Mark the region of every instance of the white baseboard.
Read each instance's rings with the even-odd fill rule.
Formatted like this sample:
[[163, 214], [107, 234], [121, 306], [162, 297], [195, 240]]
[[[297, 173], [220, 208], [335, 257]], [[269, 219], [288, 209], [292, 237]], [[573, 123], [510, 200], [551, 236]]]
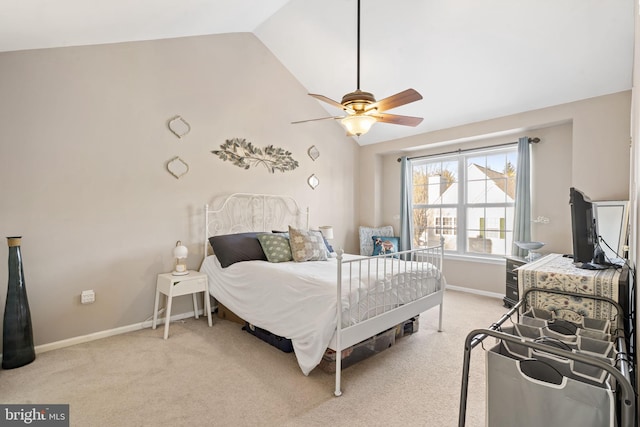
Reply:
[[[121, 334], [152, 327], [152, 320], [146, 320], [144, 322], [98, 332], [54, 342], [36, 346], [35, 349], [36, 354], [71, 346]], [[194, 311], [192, 311], [171, 316], [171, 322], [184, 319], [194, 317]], [[158, 318], [157, 325], [164, 325], [165, 318]], [[204, 310], [199, 310], [199, 316], [205, 316]]]
[[506, 296], [503, 294], [485, 291], [469, 288], [451, 285], [446, 284], [445, 289], [450, 289], [456, 291], [465, 292], [485, 296], [502, 300]]
[[[41, 345], [35, 346], [35, 353], [41, 353], [67, 347], [125, 333], [131, 332], [152, 327], [152, 320], [147, 320], [143, 322], [93, 333]], [[481, 295], [498, 299], [505, 298], [502, 294], [485, 291], [469, 288], [451, 285], [446, 285], [446, 289], [463, 292]], [[194, 312], [192, 311], [171, 316], [171, 321], [175, 321], [184, 319], [194, 317]], [[164, 325], [164, 317], [158, 319], [158, 325]], [[199, 315], [204, 315], [204, 310], [199, 310]]]

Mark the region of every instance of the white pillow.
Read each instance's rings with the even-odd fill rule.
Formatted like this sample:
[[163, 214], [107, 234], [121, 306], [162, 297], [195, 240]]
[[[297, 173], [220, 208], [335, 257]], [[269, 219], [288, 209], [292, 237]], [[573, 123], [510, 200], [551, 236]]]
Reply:
[[360, 251], [360, 255], [372, 256], [374, 248], [372, 237], [377, 236], [394, 237], [393, 227], [389, 225], [390, 226], [372, 227], [359, 226]]

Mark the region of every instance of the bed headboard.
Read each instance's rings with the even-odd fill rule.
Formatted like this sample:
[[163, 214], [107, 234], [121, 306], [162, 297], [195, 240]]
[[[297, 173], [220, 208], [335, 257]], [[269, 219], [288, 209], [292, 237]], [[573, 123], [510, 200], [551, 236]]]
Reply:
[[294, 198], [288, 196], [246, 193], [235, 193], [214, 201], [215, 207], [211, 208], [207, 203], [205, 207], [205, 229], [204, 250], [205, 258], [209, 251], [209, 237], [219, 235], [256, 231], [288, 230], [289, 225], [299, 228], [309, 228], [309, 213], [308, 208], [303, 212]]

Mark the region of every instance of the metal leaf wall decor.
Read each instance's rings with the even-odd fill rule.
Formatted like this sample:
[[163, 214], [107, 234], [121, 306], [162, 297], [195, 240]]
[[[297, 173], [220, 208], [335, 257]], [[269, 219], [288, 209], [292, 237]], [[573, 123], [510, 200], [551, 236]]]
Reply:
[[276, 170], [282, 172], [291, 171], [299, 166], [298, 162], [291, 157], [292, 153], [283, 149], [269, 145], [263, 148], [255, 147], [251, 142], [247, 142], [244, 138], [233, 138], [220, 145], [221, 150], [216, 150], [210, 151], [224, 161], [230, 161], [235, 165], [244, 169], [249, 169], [251, 166], [264, 165], [270, 173], [274, 173]]

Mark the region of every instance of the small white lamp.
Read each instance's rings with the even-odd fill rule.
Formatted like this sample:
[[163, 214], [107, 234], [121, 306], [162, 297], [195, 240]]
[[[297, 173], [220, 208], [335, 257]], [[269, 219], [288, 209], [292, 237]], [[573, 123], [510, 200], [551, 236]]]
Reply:
[[181, 241], [177, 241], [173, 253], [175, 260], [175, 268], [172, 274], [177, 276], [189, 274], [186, 264], [186, 259], [188, 255], [188, 251], [187, 247], [182, 245]]
[[319, 228], [322, 234], [325, 238], [325, 239], [329, 240], [334, 238], [333, 231], [333, 227], [331, 226], [320, 226]]

